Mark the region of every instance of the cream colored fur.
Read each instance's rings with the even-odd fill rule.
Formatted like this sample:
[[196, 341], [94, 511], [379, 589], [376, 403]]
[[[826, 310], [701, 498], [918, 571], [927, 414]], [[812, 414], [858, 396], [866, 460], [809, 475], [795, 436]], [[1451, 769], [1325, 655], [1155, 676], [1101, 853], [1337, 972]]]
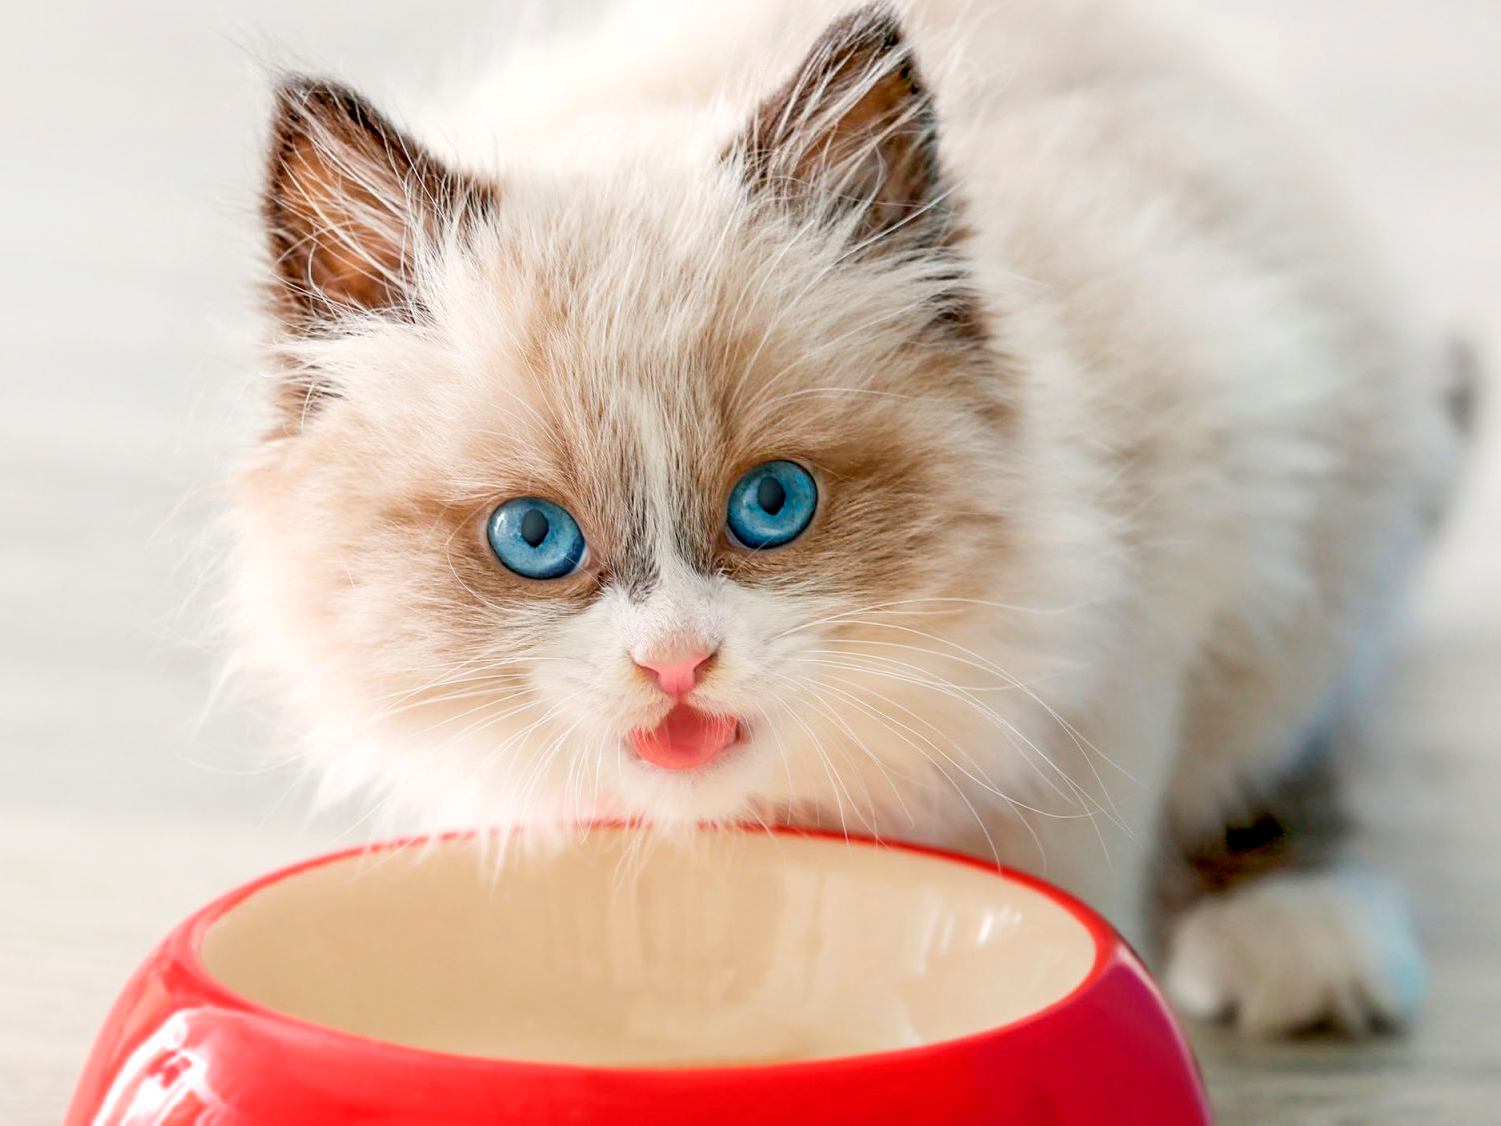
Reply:
[[[387, 106], [441, 160], [496, 190], [478, 230], [417, 235], [423, 313], [416, 322], [355, 314], [315, 338], [281, 333], [276, 356], [339, 396], [273, 431], [241, 476], [238, 602], [247, 664], [275, 678], [311, 731], [307, 750], [330, 796], [368, 791], [395, 825], [529, 824], [563, 834], [577, 818], [640, 817], [669, 829], [717, 819], [803, 820], [960, 847], [1043, 873], [1087, 898], [1140, 938], [1160, 842], [1215, 830], [1248, 790], [1278, 777], [1311, 736], [1347, 708], [1364, 661], [1382, 645], [1402, 578], [1440, 501], [1452, 454], [1439, 346], [1258, 113], [1177, 45], [1106, 3], [1059, 0], [901, 4], [901, 17], [938, 108], [938, 151], [968, 233], [960, 245], [987, 333], [983, 362], [915, 344], [914, 310], [942, 285], [911, 262], [864, 267], [829, 232], [766, 222], [721, 154], [843, 5], [760, 0], [709, 4], [628, 4], [593, 32], [520, 51], [458, 104]], [[1248, 963], [1212, 955], [1218, 923], [1185, 922], [1174, 981], [1205, 1008], [1250, 1007], [1256, 1029], [1275, 1031], [1324, 1015], [1359, 1024], [1405, 1014], [1414, 991], [1383, 987], [1380, 960], [1362, 959], [1369, 918], [1312, 889], [1275, 910], [1338, 916], [1352, 952], [1319, 980], [1238, 982]], [[612, 585], [568, 602], [484, 570], [481, 517], [507, 496], [567, 492], [586, 534], [651, 557], [658, 579], [644, 598]], [[737, 466], [795, 453], [819, 466], [831, 512], [766, 572], [705, 571], [680, 550], [681, 529], [719, 514]], [[714, 638], [724, 655], [698, 699], [747, 722], [752, 738], [724, 762], [686, 778], [635, 761], [623, 736], [661, 711], [626, 654], [645, 640], [683, 633]], [[1246, 898], [1236, 919], [1271, 919]], [[1281, 1006], [1253, 992], [1296, 990]]]

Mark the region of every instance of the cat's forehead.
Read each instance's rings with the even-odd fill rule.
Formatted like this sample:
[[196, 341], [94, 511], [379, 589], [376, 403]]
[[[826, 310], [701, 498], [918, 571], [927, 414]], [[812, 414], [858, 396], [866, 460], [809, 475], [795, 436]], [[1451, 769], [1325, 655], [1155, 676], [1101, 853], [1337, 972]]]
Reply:
[[621, 275], [608, 261], [575, 261], [573, 269], [536, 270], [527, 277], [528, 294], [511, 304], [512, 318], [488, 354], [473, 356], [488, 378], [467, 384], [472, 419], [496, 418], [485, 430], [485, 456], [528, 465], [535, 491], [560, 498], [579, 512], [628, 569], [650, 570], [652, 558], [668, 552], [704, 565], [720, 520], [724, 492], [741, 472], [775, 456], [819, 460], [812, 434], [799, 434], [792, 418], [766, 407], [757, 378], [792, 359], [769, 323], [732, 325], [726, 314], [731, 290], [703, 269], [689, 279], [690, 264], [662, 261], [652, 277]]
[[591, 455], [616, 461], [625, 452], [682, 460], [684, 473], [716, 463], [732, 466], [778, 444], [796, 446], [827, 441], [830, 421], [862, 411], [857, 392], [902, 379], [902, 367], [915, 367], [890, 313], [890, 294], [860, 291], [845, 272], [833, 278], [816, 245], [786, 245], [746, 220], [732, 203], [709, 206], [698, 197], [645, 205], [598, 199], [549, 213], [522, 234], [502, 223], [460, 318], [467, 330], [459, 356], [483, 377], [465, 388], [513, 417], [518, 431], [555, 449], [560, 463]]

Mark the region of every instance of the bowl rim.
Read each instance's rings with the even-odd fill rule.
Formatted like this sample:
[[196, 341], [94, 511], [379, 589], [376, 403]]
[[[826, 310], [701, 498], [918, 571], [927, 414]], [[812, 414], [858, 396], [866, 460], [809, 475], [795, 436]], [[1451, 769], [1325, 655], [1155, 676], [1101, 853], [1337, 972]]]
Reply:
[[[1032, 1013], [974, 1032], [917, 1045], [871, 1052], [762, 1063], [695, 1065], [620, 1066], [475, 1055], [414, 1046], [336, 1028], [265, 1005], [227, 986], [208, 969], [201, 953], [207, 932], [230, 911], [261, 890], [315, 868], [366, 855], [400, 851], [416, 845], [440, 844], [514, 830], [461, 830], [405, 836], [324, 853], [275, 869], [223, 894], [182, 921], [163, 941], [164, 952], [192, 978], [194, 990], [213, 1005], [286, 1026], [377, 1059], [414, 1063], [426, 1060], [468, 1070], [531, 1074], [541, 1077], [632, 1077], [671, 1082], [672, 1077], [767, 1076], [791, 1075], [835, 1067], [887, 1068], [913, 1064], [982, 1047], [991, 1051], [1002, 1041], [1036, 1025], [1080, 1000], [1116, 962], [1126, 943], [1100, 915], [1076, 897], [1031, 874], [973, 856], [930, 846], [826, 829], [779, 825], [704, 825], [698, 831], [743, 833], [827, 840], [851, 846], [895, 850], [967, 866], [1025, 886], [1062, 908], [1084, 927], [1094, 945], [1094, 957], [1083, 977], [1067, 993]], [[632, 828], [628, 822], [596, 822], [590, 828]]]

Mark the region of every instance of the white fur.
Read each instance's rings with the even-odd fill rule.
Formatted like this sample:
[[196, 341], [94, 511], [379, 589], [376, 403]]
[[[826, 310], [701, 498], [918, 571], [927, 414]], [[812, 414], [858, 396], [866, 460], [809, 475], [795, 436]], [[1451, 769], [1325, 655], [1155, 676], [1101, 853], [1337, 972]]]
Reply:
[[1384, 882], [1367, 874], [1332, 872], [1270, 877], [1193, 907], [1175, 924], [1164, 981], [1174, 1000], [1187, 1012], [1203, 1018], [1233, 1017], [1239, 1029], [1253, 1036], [1275, 1035], [1326, 1020], [1347, 1033], [1360, 1034], [1406, 1022], [1416, 1010], [1426, 990], [1426, 972], [1403, 903]]
[[[1447, 470], [1451, 441], [1441, 409], [1437, 346], [1254, 112], [1172, 44], [1107, 3], [1055, 0], [900, 5], [940, 111], [940, 150], [973, 237], [964, 245], [1004, 376], [992, 394], [1017, 412], [1015, 437], [996, 446], [973, 419], [976, 407], [917, 386], [903, 425], [941, 461], [954, 495], [1010, 530], [1005, 565], [960, 538], [940, 545], [963, 573], [921, 570], [883, 599], [854, 604], [812, 578], [764, 589], [694, 572], [674, 548], [673, 531], [691, 506], [670, 466], [701, 424], [685, 414], [681, 356], [704, 331], [710, 293], [736, 291], [736, 314], [806, 349], [780, 386], [745, 389], [747, 412], [787, 395], [896, 396], [911, 358], [897, 326], [935, 285], [916, 268], [845, 272], [839, 243], [810, 230], [769, 234], [754, 229], [718, 155], [840, 5], [743, 0], [729, 5], [628, 5], [591, 35], [517, 55], [465, 99], [408, 118], [435, 153], [500, 185], [496, 224], [462, 249], [435, 243], [422, 259], [431, 318], [419, 327], [372, 322], [285, 350], [348, 394], [300, 433], [263, 447], [248, 477], [239, 598], [255, 665], [275, 671], [316, 726], [311, 753], [331, 794], [370, 788], [431, 823], [565, 824], [598, 816], [635, 816], [679, 828], [700, 820], [789, 817], [948, 844], [1043, 871], [1096, 903], [1132, 936], [1143, 935], [1147, 877], [1163, 833], [1212, 830], [1248, 788], [1277, 777], [1313, 729], [1343, 706], [1356, 655], [1376, 644]], [[611, 590], [571, 617], [538, 607], [486, 638], [471, 605], [468, 664], [392, 607], [433, 605], [447, 544], [411, 542], [388, 554], [344, 536], [368, 600], [349, 606], [306, 593], [329, 561], [328, 530], [422, 481], [444, 480], [454, 502], [495, 503], [494, 488], [547, 472], [505, 443], [566, 421], [572, 395], [607, 387], [610, 433], [637, 458], [631, 488], [662, 579], [644, 602]], [[1408, 1008], [1343, 887], [1312, 880], [1269, 883], [1188, 915], [1178, 933], [1172, 981], [1203, 1009], [1230, 1005], [1257, 1031], [1315, 1016], [1398, 1016]], [[699, 701], [750, 721], [751, 744], [702, 775], [667, 775], [625, 753], [623, 735], [663, 711], [628, 654], [680, 634], [720, 646], [722, 659]], [[517, 331], [537, 300], [516, 269], [541, 270], [558, 245], [587, 248], [592, 269], [569, 299], [591, 327], [553, 345], [569, 380], [548, 394], [521, 379]], [[466, 670], [507, 661], [526, 693], [513, 717], [466, 696], [414, 718], [382, 712], [424, 687], [461, 684]], [[1271, 918], [1292, 928], [1287, 947], [1231, 958]], [[1312, 948], [1336, 951], [1305, 974], [1269, 979]]]

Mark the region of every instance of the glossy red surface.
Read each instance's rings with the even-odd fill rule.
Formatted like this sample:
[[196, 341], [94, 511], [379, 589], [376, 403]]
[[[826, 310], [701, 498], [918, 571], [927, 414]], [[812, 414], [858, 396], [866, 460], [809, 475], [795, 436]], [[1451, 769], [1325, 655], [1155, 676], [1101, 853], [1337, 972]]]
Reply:
[[[413, 1049], [339, 1032], [266, 1009], [223, 988], [206, 972], [199, 954], [204, 933], [221, 915], [254, 891], [297, 872], [350, 855], [346, 852], [309, 861], [239, 888], [191, 916], [171, 932], [130, 981], [105, 1023], [76, 1089], [65, 1126], [223, 1126], [379, 1123], [400, 1124], [616, 1124], [758, 1126], [798, 1123], [1045, 1124], [1193, 1126], [1211, 1121], [1194, 1059], [1164, 1000], [1133, 953], [1096, 913], [1056, 889], [1016, 872], [1004, 873], [1055, 899], [1084, 923], [1096, 941], [1096, 964], [1072, 994], [1035, 1015], [981, 1034], [915, 1048], [845, 1058], [749, 1067], [662, 1069], [601, 1068], [492, 1060]], [[948, 859], [990, 869], [966, 857]]]

